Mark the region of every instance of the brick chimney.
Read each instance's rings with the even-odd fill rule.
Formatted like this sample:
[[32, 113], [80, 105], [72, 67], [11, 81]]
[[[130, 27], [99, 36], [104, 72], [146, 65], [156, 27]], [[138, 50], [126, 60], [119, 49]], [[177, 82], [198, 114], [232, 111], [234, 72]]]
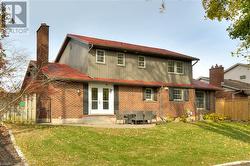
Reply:
[[[44, 65], [45, 67], [48, 63], [48, 59], [49, 45], [49, 27], [46, 23], [42, 23], [37, 31], [37, 64], [38, 72]], [[40, 75], [39, 73], [38, 75]]]
[[213, 86], [221, 87], [221, 83], [224, 82], [224, 68], [221, 64], [219, 67], [216, 63], [216, 65], [211, 67], [209, 71], [210, 79], [210, 84], [215, 85]]

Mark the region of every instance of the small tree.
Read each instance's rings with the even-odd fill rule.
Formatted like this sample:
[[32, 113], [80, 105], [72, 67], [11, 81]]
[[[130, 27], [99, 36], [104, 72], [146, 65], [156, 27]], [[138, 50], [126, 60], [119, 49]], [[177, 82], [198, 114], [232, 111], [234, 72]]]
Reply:
[[248, 0], [202, 0], [204, 9], [205, 9], [206, 13], [206, 17], [212, 20], [213, 20], [217, 19], [219, 21], [226, 20], [231, 22], [231, 24], [227, 29], [228, 32], [231, 39], [238, 39], [240, 40], [240, 44], [236, 51], [232, 53], [232, 55], [241, 56], [245, 57], [250, 63], [250, 54], [249, 50], [250, 46], [250, 1]]

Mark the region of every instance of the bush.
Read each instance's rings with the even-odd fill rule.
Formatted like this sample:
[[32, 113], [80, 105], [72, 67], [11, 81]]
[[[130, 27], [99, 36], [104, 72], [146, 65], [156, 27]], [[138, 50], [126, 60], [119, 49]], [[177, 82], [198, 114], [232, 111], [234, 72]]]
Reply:
[[220, 114], [214, 113], [210, 113], [212, 114], [207, 114], [203, 116], [203, 119], [206, 120], [219, 121], [230, 120], [230, 118]]

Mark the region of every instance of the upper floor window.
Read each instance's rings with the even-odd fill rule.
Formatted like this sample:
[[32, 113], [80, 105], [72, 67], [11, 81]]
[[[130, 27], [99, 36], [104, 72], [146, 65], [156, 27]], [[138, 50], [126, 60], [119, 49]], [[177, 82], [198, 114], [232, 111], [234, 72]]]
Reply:
[[138, 56], [138, 67], [141, 68], [145, 68], [146, 67], [146, 63], [145, 58], [144, 56]]
[[241, 81], [242, 79], [246, 79], [246, 75], [241, 75], [240, 77]]
[[183, 62], [179, 61], [175, 61], [171, 60], [169, 61], [168, 62], [168, 72], [172, 73], [183, 74], [184, 72]]
[[103, 50], [96, 50], [96, 63], [100, 63], [105, 64], [105, 51]]
[[174, 73], [175, 72], [174, 61], [168, 61], [168, 72], [170, 72]]
[[125, 54], [123, 53], [118, 53], [117, 56], [117, 65], [121, 66], [125, 66]]

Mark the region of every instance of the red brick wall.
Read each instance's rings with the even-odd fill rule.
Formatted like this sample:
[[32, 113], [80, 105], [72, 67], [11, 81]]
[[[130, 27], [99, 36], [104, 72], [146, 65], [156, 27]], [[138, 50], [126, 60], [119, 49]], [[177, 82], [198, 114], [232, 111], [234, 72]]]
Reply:
[[122, 86], [121, 86], [119, 86], [119, 93], [118, 91], [119, 99], [119, 110], [120, 112], [129, 111], [142, 111], [146, 110], [151, 111], [155, 111], [159, 110], [159, 100], [155, 101], [147, 101], [143, 100], [143, 88], [141, 87]]
[[160, 116], [167, 117], [165, 116], [173, 117], [177, 117], [182, 115], [184, 111], [184, 110], [188, 109], [193, 112], [193, 115], [195, 115], [195, 91], [192, 89], [189, 90], [189, 101], [183, 101], [179, 102], [173, 101], [169, 101], [169, 97], [168, 90], [164, 90], [164, 88], [161, 92], [159, 88], [157, 96], [157, 101], [147, 101], [143, 100], [143, 89], [144, 88], [140, 87], [119, 86], [119, 110], [120, 112], [131, 111], [154, 111]]
[[[51, 99], [51, 113], [52, 119], [55, 118], [63, 118], [61, 119], [68, 118], [81, 118], [83, 115], [83, 84], [81, 83], [54, 83], [50, 85], [49, 90], [50, 94], [49, 95]], [[77, 90], [80, 90], [80, 94], [78, 94]]]
[[195, 90], [193, 89], [189, 89], [189, 101], [169, 101], [169, 97], [168, 93], [170, 93], [166, 90], [165, 89], [162, 93], [163, 109], [162, 114], [163, 112], [163, 116], [175, 117], [179, 117], [179, 116], [183, 115], [183, 114], [185, 110], [189, 110], [193, 112], [193, 115], [195, 115], [195, 109], [196, 111], [195, 104]]
[[211, 84], [215, 86], [221, 87], [221, 83], [224, 82], [224, 68], [221, 66], [216, 65], [214, 68], [213, 65], [209, 71], [210, 83]]

